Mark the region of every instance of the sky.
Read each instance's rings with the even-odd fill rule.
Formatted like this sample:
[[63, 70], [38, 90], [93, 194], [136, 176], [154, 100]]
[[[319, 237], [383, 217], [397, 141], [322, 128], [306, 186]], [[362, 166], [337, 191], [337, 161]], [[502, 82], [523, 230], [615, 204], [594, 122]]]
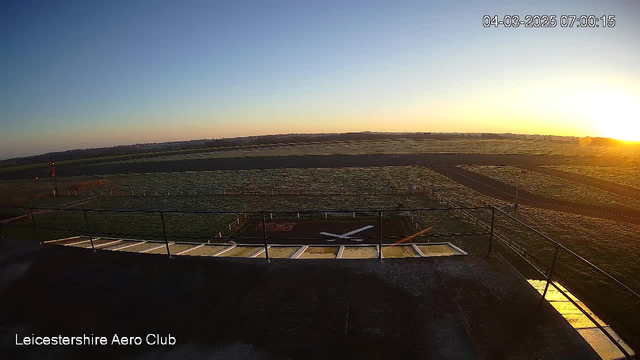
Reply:
[[[640, 141], [640, 0], [572, 1], [261, 1], [24, 1], [3, 1], [0, 7], [0, 159], [71, 149], [141, 143], [268, 134], [363, 131], [501, 132], [579, 136], [604, 136]], [[482, 27], [483, 15], [518, 15], [523, 19], [527, 14], [556, 15], [616, 15], [614, 28], [530, 28]]]

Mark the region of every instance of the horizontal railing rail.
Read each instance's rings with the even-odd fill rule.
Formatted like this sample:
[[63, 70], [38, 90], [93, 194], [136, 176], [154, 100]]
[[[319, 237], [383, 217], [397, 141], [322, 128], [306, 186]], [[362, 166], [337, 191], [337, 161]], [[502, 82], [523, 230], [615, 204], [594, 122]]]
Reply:
[[43, 210], [60, 211], [114, 212], [119, 213], [159, 213], [157, 212], [170, 213], [199, 214], [250, 214], [257, 215], [267, 213], [286, 215], [304, 214], [343, 213], [372, 214], [377, 215], [378, 212], [388, 213], [401, 212], [436, 211], [467, 210], [479, 210], [483, 209], [488, 210], [493, 206], [488, 206], [464, 207], [466, 206], [454, 207], [446, 207], [434, 208], [430, 207], [422, 208], [396, 208], [374, 209], [330, 209], [308, 210], [297, 210], [293, 211], [273, 210], [243, 211], [233, 210], [181, 210], [151, 209], [147, 210], [143, 209], [109, 209], [87, 208], [41, 207], [6, 207], [3, 209], [37, 211]]

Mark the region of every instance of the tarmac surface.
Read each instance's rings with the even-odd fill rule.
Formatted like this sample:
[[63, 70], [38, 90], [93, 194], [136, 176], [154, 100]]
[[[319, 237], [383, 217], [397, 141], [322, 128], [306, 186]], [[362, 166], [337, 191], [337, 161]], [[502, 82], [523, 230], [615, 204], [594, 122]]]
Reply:
[[[149, 173], [192, 171], [296, 168], [325, 168], [348, 167], [421, 165], [428, 163], [440, 165], [462, 165], [466, 164], [487, 165], [537, 166], [544, 165], [606, 165], [625, 164], [625, 160], [603, 157], [587, 157], [543, 155], [475, 154], [411, 154], [393, 155], [368, 154], [364, 155], [288, 156], [219, 158], [136, 162], [130, 163], [116, 163], [70, 164], [58, 165], [56, 169], [57, 176], [103, 175], [108, 174]], [[0, 173], [0, 180], [26, 179], [49, 176], [49, 168], [39, 168]]]
[[[518, 203], [522, 205], [598, 218], [640, 224], [640, 211], [630, 208], [617, 207], [587, 204], [556, 199], [539, 195], [520, 189], [518, 197]], [[475, 172], [458, 167], [448, 166], [430, 166], [429, 168], [459, 183], [490, 197], [511, 202], [515, 202], [516, 187], [512, 186], [500, 181]]]
[[629, 197], [640, 200], [640, 190], [632, 187], [623, 185], [608, 181], [587, 176], [550, 168], [536, 167], [526, 167], [526, 169], [549, 175], [584, 184]]
[[[547, 303], [540, 304], [540, 295], [500, 257], [460, 256], [431, 258], [368, 260], [274, 260], [269, 264], [261, 259], [226, 259], [191, 257], [172, 258], [121, 252], [97, 252], [51, 245], [32, 245], [5, 239], [0, 244], [0, 357], [7, 359], [114, 359], [328, 359], [597, 359], [597, 355], [565, 320]], [[143, 337], [142, 346], [15, 346], [16, 337], [37, 336], [106, 336], [111, 343], [113, 335]], [[171, 335], [177, 342], [172, 346], [151, 346], [143, 343], [147, 334]]]

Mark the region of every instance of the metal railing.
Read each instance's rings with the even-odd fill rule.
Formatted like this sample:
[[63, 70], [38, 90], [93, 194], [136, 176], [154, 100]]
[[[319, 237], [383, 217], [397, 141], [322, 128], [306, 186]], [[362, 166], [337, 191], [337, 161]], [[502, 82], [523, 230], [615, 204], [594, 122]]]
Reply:
[[[545, 298], [550, 285], [551, 285], [586, 316], [620, 351], [626, 358], [633, 359], [632, 355], [587, 311], [573, 298], [554, 281], [554, 277], [559, 278], [559, 276], [556, 272], [556, 267], [558, 263], [559, 254], [561, 251], [569, 255], [591, 268], [611, 281], [640, 302], [640, 295], [635, 291], [602, 269], [570, 249], [517, 218], [508, 213], [500, 207], [492, 207], [491, 220], [491, 224], [489, 254], [491, 251], [491, 244], [494, 238], [501, 242], [503, 245], [531, 267], [536, 272], [543, 277], [546, 282], [541, 299], [541, 303]], [[537, 263], [542, 263], [542, 261], [526, 251], [519, 251], [510, 244], [514, 242], [496, 233], [495, 228], [495, 224], [496, 212], [505, 216], [538, 235], [547, 242], [553, 245], [554, 251], [551, 265], [544, 271], [534, 264], [527, 257], [533, 258]], [[563, 278], [561, 282], [567, 285], [567, 280]]]
[[[87, 212], [105, 213], [142, 214], [155, 214], [159, 216], [162, 232], [160, 236], [164, 241], [168, 256], [171, 257], [169, 237], [177, 237], [166, 234], [165, 214], [227, 214], [253, 216], [261, 223], [262, 232], [260, 237], [243, 237], [248, 240], [260, 241], [264, 247], [265, 259], [269, 261], [269, 243], [280, 238], [268, 235], [267, 226], [267, 217], [273, 218], [273, 214], [300, 218], [301, 215], [319, 215], [327, 218], [327, 214], [366, 214], [370, 219], [377, 219], [378, 231], [377, 236], [360, 237], [364, 239], [377, 241], [378, 259], [382, 259], [383, 239], [391, 240], [401, 238], [401, 236], [383, 236], [383, 219], [385, 214], [411, 213], [429, 211], [440, 211], [453, 213], [462, 220], [481, 228], [485, 232], [423, 235], [419, 237], [445, 236], [488, 235], [488, 256], [494, 251], [493, 244], [496, 240], [527, 264], [547, 282], [541, 297], [541, 303], [545, 300], [548, 289], [552, 286], [577, 308], [628, 358], [634, 358], [598, 321], [564, 290], [554, 282], [554, 278], [559, 278], [556, 269], [560, 252], [565, 253], [591, 268], [611, 281], [636, 299], [640, 301], [640, 294], [602, 269], [570, 249], [517, 218], [506, 212], [503, 208], [494, 206], [485, 206], [471, 207], [457, 206], [444, 198], [444, 201], [449, 207], [439, 208], [386, 209], [311, 210], [289, 211], [213, 211], [153, 210], [111, 209], [45, 208], [11, 208], [28, 211], [32, 227], [38, 241], [43, 242], [38, 230], [67, 231], [79, 231], [75, 229], [67, 229], [38, 226], [36, 219], [39, 213], [56, 211], [75, 212], [82, 212], [86, 232], [94, 252], [96, 248], [94, 242], [95, 236], [113, 235], [113, 233], [94, 233], [90, 227]], [[545, 269], [541, 260], [525, 250], [523, 246], [496, 231], [496, 213], [505, 216], [538, 235], [547, 242], [553, 245], [554, 251], [551, 265]], [[484, 221], [469, 211], [485, 211], [490, 209], [490, 221]], [[311, 241], [319, 238], [287, 238], [287, 240]], [[229, 240], [236, 239], [231, 236], [218, 236], [217, 240]], [[150, 234], [127, 234], [131, 236], [159, 236]], [[1, 226], [7, 226], [0, 223], [0, 235], [2, 231]], [[561, 282], [566, 284], [566, 279], [561, 279]], [[179, 236], [186, 238], [190, 236]]]
[[[467, 221], [475, 222], [477, 229], [478, 225], [489, 232], [488, 254], [491, 254], [494, 238], [528, 265], [539, 275], [547, 281], [541, 298], [541, 302], [545, 300], [549, 285], [553, 287], [578, 309], [616, 346], [626, 358], [633, 359], [632, 355], [587, 311], [574, 300], [568, 293], [563, 290], [553, 281], [554, 277], [559, 278], [560, 282], [568, 286], [568, 280], [556, 273], [556, 267], [561, 250], [594, 270], [611, 281], [640, 302], [640, 294], [610, 274], [570, 249], [517, 218], [502, 209], [507, 207], [490, 206], [491, 212], [491, 219], [488, 223], [469, 213], [467, 209], [460, 209], [459, 218], [464, 221], [466, 216]], [[546, 241], [554, 246], [554, 252], [551, 265], [545, 269], [540, 269], [544, 263], [541, 259], [527, 251], [525, 247], [510, 239], [496, 230], [495, 218], [496, 212], [506, 216], [522, 226], [540, 236]], [[445, 197], [439, 196], [432, 190], [427, 190], [428, 194], [438, 201], [452, 208], [456, 208], [457, 205]]]
[[[375, 236], [358, 236], [364, 240], [376, 240], [379, 246], [377, 258], [381, 258], [381, 247], [384, 240], [399, 240], [405, 237], [398, 235], [383, 235], [383, 218], [389, 215], [394, 215], [402, 213], [431, 212], [447, 212], [467, 210], [488, 210], [488, 206], [482, 207], [430, 208], [395, 209], [360, 209], [336, 210], [332, 209], [322, 210], [276, 211], [217, 211], [205, 210], [201, 211], [173, 210], [106, 209], [57, 208], [53, 207], [43, 208], [34, 207], [30, 208], [11, 208], [26, 210], [31, 221], [31, 226], [38, 241], [43, 242], [39, 230], [82, 233], [89, 237], [91, 247], [95, 252], [94, 237], [99, 236], [131, 236], [162, 237], [167, 247], [167, 253], [170, 257], [169, 238], [178, 236], [167, 235], [165, 215], [170, 214], [194, 215], [199, 214], [232, 215], [237, 218], [219, 231], [215, 231], [209, 241], [238, 240], [236, 236], [222, 236], [226, 229], [232, 230], [234, 224], [241, 224], [240, 219], [252, 218], [257, 219], [262, 223], [263, 233], [261, 237], [242, 237], [241, 240], [262, 241], [267, 247], [269, 243], [283, 238], [268, 235], [266, 229], [267, 220], [276, 217], [286, 217], [299, 218], [306, 215], [314, 215], [327, 220], [330, 213], [334, 218], [340, 215], [344, 218], [360, 218], [365, 217], [372, 221], [377, 220], [379, 234]], [[91, 228], [87, 213], [99, 213], [144, 214], [157, 214], [162, 231], [161, 235], [157, 234], [97, 232]], [[41, 214], [46, 214], [55, 211], [82, 213], [84, 224], [84, 230], [37, 225], [37, 217]], [[448, 237], [456, 237], [482, 235], [489, 235], [486, 232], [448, 233], [422, 234], [417, 238]], [[289, 241], [317, 241], [321, 238], [301, 237], [285, 238]], [[179, 235], [180, 238], [202, 239], [202, 236]], [[265, 252], [268, 259], [268, 248]]]

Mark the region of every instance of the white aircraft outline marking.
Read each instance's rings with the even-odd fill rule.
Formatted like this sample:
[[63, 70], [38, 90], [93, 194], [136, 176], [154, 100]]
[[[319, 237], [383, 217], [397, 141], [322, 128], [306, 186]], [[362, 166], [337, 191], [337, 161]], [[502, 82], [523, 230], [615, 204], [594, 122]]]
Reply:
[[367, 230], [368, 230], [374, 227], [373, 225], [368, 225], [358, 229], [339, 235], [340, 234], [336, 234], [325, 232], [321, 232], [318, 234], [322, 235], [332, 237], [332, 239], [327, 239], [328, 242], [333, 242], [337, 240], [338, 239], [348, 239], [352, 241], [360, 242], [364, 239], [353, 238], [350, 236]]

